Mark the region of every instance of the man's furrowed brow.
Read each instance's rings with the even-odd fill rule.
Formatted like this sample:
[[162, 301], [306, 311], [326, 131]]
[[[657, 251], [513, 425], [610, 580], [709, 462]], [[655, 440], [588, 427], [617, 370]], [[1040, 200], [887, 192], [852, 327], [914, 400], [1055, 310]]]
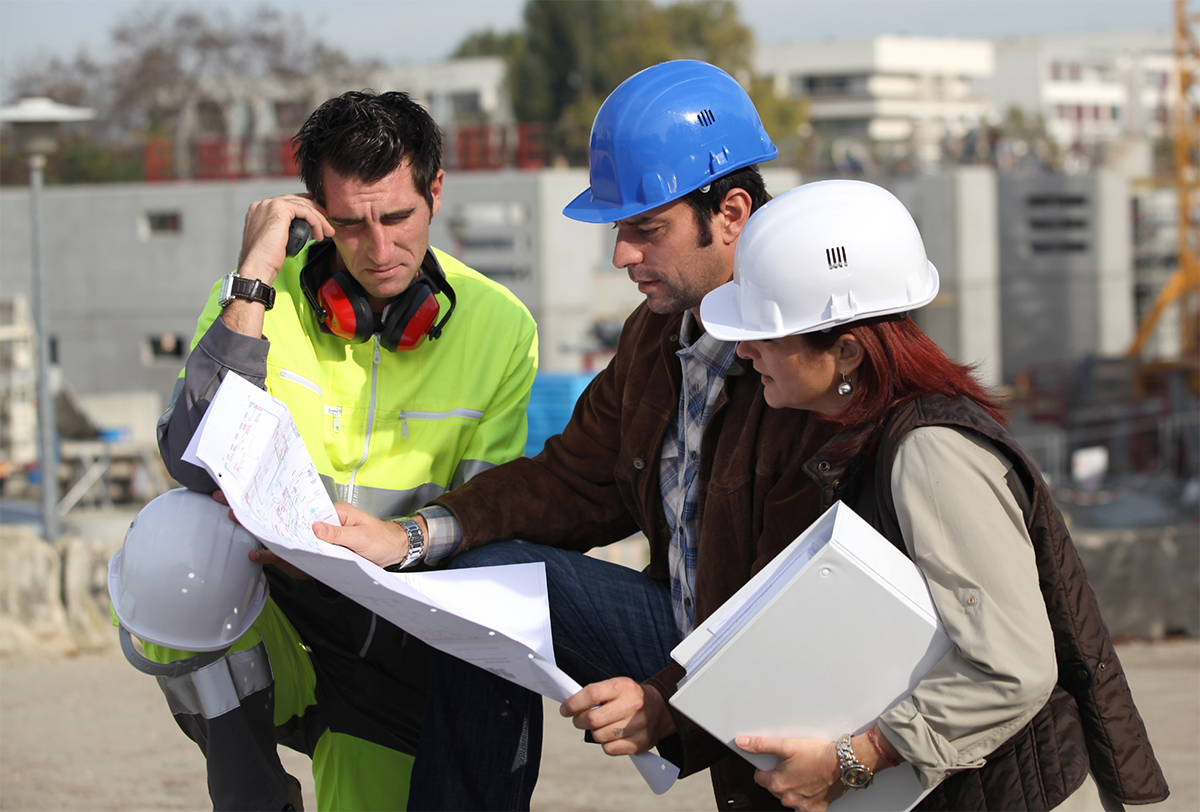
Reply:
[[641, 214], [625, 219], [614, 221], [612, 225], [614, 229], [623, 225], [633, 227], [641, 226], [656, 219], [657, 215]]
[[[417, 206], [413, 206], [385, 213], [380, 216], [381, 221], [399, 220], [409, 218], [416, 210]], [[363, 223], [368, 219], [364, 216], [352, 217], [339, 217], [331, 215], [326, 218], [333, 224], [340, 226], [351, 226]]]

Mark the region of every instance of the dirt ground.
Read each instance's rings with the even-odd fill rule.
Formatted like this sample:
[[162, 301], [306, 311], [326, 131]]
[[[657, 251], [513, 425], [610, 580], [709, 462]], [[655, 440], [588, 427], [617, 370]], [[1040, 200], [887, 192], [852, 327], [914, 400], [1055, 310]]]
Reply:
[[[0, 810], [200, 810], [209, 808], [200, 753], [175, 727], [154, 680], [136, 672], [115, 652], [74, 656], [23, 655], [0, 658]], [[1166, 802], [1147, 809], [1200, 810], [1200, 641], [1121, 644], [1118, 649], [1159, 757], [1174, 792]], [[715, 805], [706, 773], [683, 780], [664, 796], [652, 796], [628, 760], [606, 758], [596, 746], [584, 744], [576, 731], [549, 707], [542, 779], [532, 801], [534, 810], [709, 810]], [[316, 809], [307, 758], [283, 749], [284, 764], [304, 783], [307, 810]]]

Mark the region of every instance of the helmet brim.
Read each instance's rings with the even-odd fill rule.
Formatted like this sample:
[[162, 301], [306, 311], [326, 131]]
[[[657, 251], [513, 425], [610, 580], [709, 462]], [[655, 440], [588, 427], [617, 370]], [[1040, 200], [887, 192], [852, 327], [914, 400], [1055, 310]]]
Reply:
[[706, 332], [721, 341], [741, 341], [779, 338], [789, 335], [815, 332], [841, 325], [881, 316], [907, 312], [928, 305], [937, 295], [940, 288], [939, 274], [932, 262], [928, 262], [929, 283], [922, 295], [901, 306], [861, 311], [848, 317], [830, 319], [806, 325], [801, 329], [780, 329], [766, 330], [745, 324], [741, 316], [740, 305], [740, 290], [735, 282], [726, 283], [707, 294], [701, 302], [700, 317]]
[[638, 215], [673, 202], [716, 180], [739, 170], [769, 162], [778, 156], [778, 148], [771, 144], [771, 149], [767, 152], [734, 164], [727, 169], [723, 167], [720, 174], [704, 178], [701, 182], [682, 189], [668, 199], [648, 202], [636, 201], [622, 205], [594, 199], [591, 185], [563, 208], [563, 215], [576, 221], [600, 224], [611, 223]]
[[193, 652], [208, 652], [227, 648], [243, 636], [260, 614], [269, 596], [269, 587], [265, 577], [258, 580], [240, 624], [223, 630], [216, 639], [210, 636], [202, 638], [191, 638], [184, 634], [173, 635], [168, 639], [147, 629], [125, 610], [120, 573], [124, 547], [118, 549], [109, 562], [107, 580], [111, 606], [119, 621], [131, 634], [144, 642], [172, 649]]
[[610, 223], [636, 215], [649, 208], [636, 205], [629, 205], [621, 206], [593, 199], [592, 188], [590, 187], [580, 194], [564, 207], [563, 214], [567, 217], [574, 220], [587, 223], [600, 224]]

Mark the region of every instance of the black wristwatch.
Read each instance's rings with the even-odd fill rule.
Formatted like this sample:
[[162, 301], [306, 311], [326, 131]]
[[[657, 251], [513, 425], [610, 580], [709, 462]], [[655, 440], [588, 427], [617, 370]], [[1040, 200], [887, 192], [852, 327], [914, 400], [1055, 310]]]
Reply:
[[235, 272], [223, 277], [218, 300], [219, 305], [223, 308], [227, 306], [236, 298], [262, 303], [267, 311], [273, 308], [276, 293], [274, 289], [260, 280], [243, 278]]

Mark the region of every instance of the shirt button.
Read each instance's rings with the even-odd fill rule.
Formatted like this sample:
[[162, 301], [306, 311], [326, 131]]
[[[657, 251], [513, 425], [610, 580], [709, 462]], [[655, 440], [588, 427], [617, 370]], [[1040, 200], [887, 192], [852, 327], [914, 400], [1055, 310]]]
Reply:
[[640, 457], [636, 457], [633, 461], [633, 466], [639, 471], [645, 469], [645, 461]]
[[967, 602], [969, 606], [976, 606], [978, 603], [978, 598], [974, 596], [969, 597]]
[[669, 340], [672, 342], [677, 342], [679, 338], [678, 334], [674, 334], [670, 336]]
[[822, 461], [817, 465], [818, 470], [823, 473], [830, 471], [830, 465], [827, 461]]

